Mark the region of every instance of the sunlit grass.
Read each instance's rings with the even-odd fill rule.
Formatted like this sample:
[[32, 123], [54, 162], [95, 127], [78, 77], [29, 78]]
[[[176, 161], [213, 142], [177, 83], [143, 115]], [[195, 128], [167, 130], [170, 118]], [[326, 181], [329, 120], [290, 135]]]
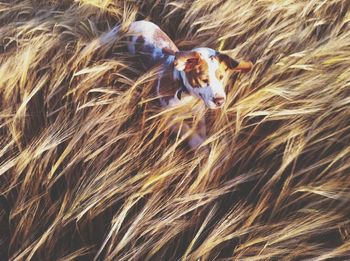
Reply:
[[[287, 260], [341, 258], [349, 257], [350, 141], [350, 58], [350, 2], [343, 0], [315, 1], [233, 1], [229, 0], [163, 1], [112, 0], [43, 1], [0, 1], [0, 129], [0, 255], [8, 255], [11, 260], [94, 260], [253, 260]], [[193, 113], [200, 104], [166, 110], [158, 107], [153, 87], [160, 68], [144, 70], [136, 58], [128, 55], [124, 46], [124, 30], [135, 18], [155, 21], [183, 49], [206, 46], [220, 50], [239, 59], [252, 60], [255, 66], [249, 74], [233, 75], [227, 85], [228, 101], [221, 111], [206, 111], [208, 138], [204, 146], [197, 151], [190, 151], [185, 141], [203, 116]], [[185, 121], [191, 123], [192, 129], [183, 136], [171, 134], [171, 125]], [[106, 35], [117, 23], [121, 25], [120, 35]]]

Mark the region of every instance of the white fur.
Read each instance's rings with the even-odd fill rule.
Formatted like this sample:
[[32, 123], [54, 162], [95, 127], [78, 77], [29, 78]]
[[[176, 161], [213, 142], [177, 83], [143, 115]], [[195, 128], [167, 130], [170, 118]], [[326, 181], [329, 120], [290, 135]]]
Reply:
[[147, 21], [136, 21], [131, 24], [129, 28], [129, 33], [134, 36], [132, 37], [132, 41], [128, 44], [128, 48], [130, 53], [135, 54], [135, 48], [138, 36], [141, 35], [144, 39], [145, 43], [143, 44], [147, 45], [152, 46], [154, 47], [152, 55], [152, 57], [154, 60], [165, 57], [162, 51], [162, 48], [167, 47], [167, 43], [163, 41], [161, 41], [155, 42], [155, 38], [154, 37], [155, 31], [160, 30], [158, 26], [151, 22]]
[[[208, 66], [208, 70], [209, 86], [205, 87], [197, 88], [193, 88], [189, 83], [186, 76], [185, 72], [179, 67], [178, 70], [174, 70], [174, 79], [179, 79], [180, 74], [184, 81], [184, 83], [190, 94], [197, 98], [202, 99], [207, 107], [211, 109], [215, 109], [220, 107], [213, 102], [214, 98], [219, 97], [226, 99], [226, 95], [225, 93], [224, 86], [220, 80], [216, 78], [215, 72], [219, 67], [219, 62], [215, 59], [210, 58], [216, 55], [216, 51], [212, 49], [208, 48], [197, 48], [193, 50], [199, 52], [202, 58], [207, 62]], [[131, 24], [129, 31], [131, 34], [135, 34], [132, 39], [132, 41], [128, 46], [130, 53], [135, 54], [135, 47], [138, 35], [142, 35], [145, 41], [145, 45], [150, 45], [155, 47], [153, 51], [152, 58], [155, 59], [161, 58], [164, 56], [161, 48], [167, 46], [167, 43], [161, 41], [156, 43], [155, 44], [154, 34], [156, 30], [161, 30], [158, 26], [153, 23], [146, 21], [138, 21]], [[167, 63], [173, 62], [175, 56], [169, 56]], [[176, 103], [176, 97], [173, 98], [172, 104]]]
[[221, 107], [216, 105], [212, 100], [216, 97], [221, 97], [226, 99], [225, 89], [223, 84], [216, 76], [215, 72], [219, 67], [219, 63], [217, 59], [213, 59], [210, 57], [215, 56], [216, 52], [215, 50], [208, 48], [197, 48], [193, 50], [199, 52], [202, 58], [207, 62], [208, 66], [208, 70], [209, 86], [205, 87], [197, 88], [193, 88], [187, 79], [185, 72], [183, 71], [180, 72], [184, 80], [184, 83], [189, 92], [194, 96], [203, 100], [207, 107], [211, 109], [215, 109]]
[[[178, 97], [175, 91], [173, 98], [167, 103], [164, 99], [160, 98], [161, 105], [162, 107], [177, 106], [192, 102], [194, 98], [202, 98], [201, 94], [204, 98], [203, 99], [206, 105], [210, 108], [214, 108], [213, 103], [209, 100], [214, 97], [215, 94], [221, 94], [220, 89], [221, 85], [214, 80], [210, 87], [202, 88], [196, 88], [201, 90], [195, 90], [189, 83], [184, 73], [174, 69], [173, 74], [173, 79], [178, 80], [182, 77], [185, 85], [191, 95], [188, 95], [180, 99]], [[156, 43], [154, 37], [155, 30], [160, 30], [158, 26], [148, 21], [136, 21], [131, 24], [129, 28], [129, 32], [132, 38], [128, 45], [129, 52], [132, 54], [136, 54], [135, 46], [138, 36], [142, 35], [147, 45], [154, 46], [153, 58], [156, 59], [161, 55], [163, 59], [162, 47], [168, 47], [168, 43], [161, 41]], [[206, 132], [205, 119], [203, 118], [200, 122], [200, 129], [198, 133], [193, 133], [189, 138], [189, 144], [192, 149], [196, 149], [202, 145], [206, 138]], [[203, 58], [208, 62], [210, 74], [210, 78], [215, 78], [215, 63], [210, 61], [210, 55], [215, 54], [214, 50], [207, 48], [199, 48], [195, 50], [200, 52]], [[116, 26], [110, 31], [99, 38], [97, 42], [99, 46], [113, 42], [118, 36], [120, 26]], [[176, 125], [172, 127], [175, 132], [180, 131], [181, 135], [185, 135], [186, 132], [191, 130], [187, 124], [183, 124], [182, 127]], [[160, 81], [164, 72], [161, 71], [157, 83], [157, 87], [156, 89], [159, 96], [160, 94]], [[170, 54], [165, 62], [167, 66], [173, 63], [175, 57]], [[86, 46], [84, 50], [87, 50], [95, 45]]]
[[[202, 98], [208, 108], [218, 108], [212, 101], [216, 94], [218, 96], [226, 97], [221, 83], [216, 79], [215, 70], [219, 67], [218, 63], [210, 59], [210, 55], [215, 55], [215, 51], [208, 48], [199, 48], [194, 50], [199, 52], [208, 64], [209, 68], [209, 76], [211, 80], [210, 86], [203, 88], [192, 88], [188, 81], [184, 72], [174, 69], [173, 72], [173, 80], [179, 80], [182, 78], [186, 87], [191, 95], [188, 95], [179, 99], [178, 96], [178, 91], [174, 93], [174, 97], [167, 101], [160, 97], [160, 102], [162, 107], [171, 107], [183, 105], [192, 102], [194, 98]], [[169, 44], [162, 41], [156, 43], [154, 37], [155, 30], [160, 30], [158, 26], [148, 21], [138, 21], [133, 23], [132, 23], [129, 29], [129, 33], [133, 35], [132, 40], [128, 45], [129, 52], [135, 55], [135, 47], [138, 36], [141, 34], [145, 41], [145, 45], [149, 45], [155, 47], [152, 56], [154, 60], [164, 56], [161, 48], [165, 47]], [[206, 137], [206, 132], [205, 119], [200, 120], [200, 131], [197, 133], [193, 133], [189, 138], [189, 144], [192, 149], [196, 149], [202, 145]], [[174, 132], [180, 131], [183, 136], [189, 130], [189, 125], [185, 124], [181, 127], [177, 125], [172, 126]], [[158, 95], [161, 95], [160, 85], [164, 72], [165, 71], [161, 71], [157, 83], [156, 90]], [[174, 63], [175, 56], [169, 55], [164, 65], [165, 68]]]
[[146, 21], [136, 21], [131, 24], [129, 28], [129, 32], [132, 34], [142, 34], [142, 35], [147, 43], [148, 42], [153, 43], [153, 37], [155, 30], [159, 29], [159, 27], [153, 23]]

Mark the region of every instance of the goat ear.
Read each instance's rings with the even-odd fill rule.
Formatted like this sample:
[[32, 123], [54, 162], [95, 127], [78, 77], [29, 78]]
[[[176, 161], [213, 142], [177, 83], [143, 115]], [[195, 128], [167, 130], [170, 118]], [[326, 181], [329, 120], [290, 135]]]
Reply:
[[198, 65], [200, 57], [199, 53], [194, 51], [180, 51], [175, 53], [174, 65], [176, 70], [181, 71], [189, 71], [193, 69], [194, 69], [195, 66]]
[[252, 69], [253, 65], [253, 63], [249, 61], [238, 61], [225, 54], [219, 53], [218, 52], [217, 56], [220, 63], [224, 63], [227, 68], [227, 69], [235, 71], [244, 72], [248, 72]]

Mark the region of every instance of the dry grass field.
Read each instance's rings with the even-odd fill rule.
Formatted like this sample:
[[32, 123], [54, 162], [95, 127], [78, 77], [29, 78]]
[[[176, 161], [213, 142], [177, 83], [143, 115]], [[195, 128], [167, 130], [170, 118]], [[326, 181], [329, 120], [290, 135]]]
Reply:
[[[0, 0], [0, 260], [259, 260], [345, 260], [350, 258], [350, 2], [346, 0], [146, 0]], [[171, 133], [171, 125], [176, 121], [192, 121], [194, 126], [199, 116], [179, 108], [175, 111], [158, 108], [152, 88], [159, 68], [143, 69], [136, 57], [130, 57], [126, 51], [123, 31], [112, 42], [102, 43], [98, 39], [118, 23], [125, 29], [132, 21], [146, 19], [157, 23], [183, 51], [203, 45], [219, 50], [238, 58], [254, 61], [255, 66], [249, 74], [233, 74], [227, 84], [228, 100], [223, 109], [205, 112], [208, 122], [208, 139], [206, 143], [210, 150], [190, 151], [186, 144], [186, 138]]]

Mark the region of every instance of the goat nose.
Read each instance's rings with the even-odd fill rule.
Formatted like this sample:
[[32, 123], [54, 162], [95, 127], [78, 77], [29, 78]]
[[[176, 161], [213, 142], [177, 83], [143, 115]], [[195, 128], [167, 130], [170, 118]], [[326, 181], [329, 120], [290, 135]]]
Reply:
[[218, 106], [224, 105], [223, 104], [225, 100], [225, 98], [223, 97], [215, 97], [213, 100], [214, 103]]

